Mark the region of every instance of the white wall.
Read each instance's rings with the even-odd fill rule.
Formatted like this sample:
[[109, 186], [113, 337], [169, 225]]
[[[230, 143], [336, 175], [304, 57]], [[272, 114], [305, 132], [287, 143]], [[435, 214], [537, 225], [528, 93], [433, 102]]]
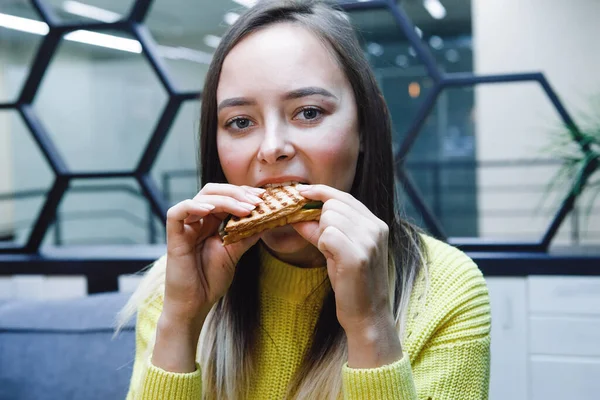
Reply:
[[[589, 111], [589, 96], [600, 95], [600, 48], [598, 19], [600, 15], [600, 1], [592, 0], [472, 0], [475, 72], [481, 74], [528, 72], [541, 71], [551, 83], [568, 110], [577, 119], [579, 112]], [[477, 159], [484, 160], [515, 158], [548, 158], [543, 149], [549, 142], [550, 133], [560, 126], [560, 119], [538, 84], [529, 83], [504, 85], [479, 85], [476, 91], [476, 109]], [[539, 216], [527, 215], [516, 219], [490, 216], [489, 210], [506, 209], [539, 210], [543, 197], [539, 193], [519, 196], [485, 192], [485, 186], [524, 184], [533, 186], [551, 180], [557, 168], [552, 167], [518, 168], [497, 173], [483, 169], [478, 176], [481, 236], [494, 236], [494, 232], [513, 232], [512, 239], [533, 239], [540, 236], [556, 208], [556, 199], [550, 199]], [[597, 201], [595, 220], [589, 222], [589, 227], [600, 226], [600, 205]], [[557, 242], [568, 243], [569, 227], [568, 221]], [[584, 238], [583, 243], [600, 243], [600, 238]]]

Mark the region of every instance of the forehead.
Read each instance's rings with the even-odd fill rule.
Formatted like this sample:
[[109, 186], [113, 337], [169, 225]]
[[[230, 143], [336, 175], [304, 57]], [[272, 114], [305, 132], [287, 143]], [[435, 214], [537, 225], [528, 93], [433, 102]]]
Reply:
[[269, 93], [273, 91], [279, 91], [283, 92], [306, 86], [325, 86], [333, 90], [346, 86], [346, 79], [332, 52], [322, 40], [307, 29], [292, 23], [279, 23], [267, 27], [249, 35], [241, 41], [229, 52], [224, 61], [218, 85], [217, 96], [218, 101], [232, 96], [249, 95], [253, 93]]

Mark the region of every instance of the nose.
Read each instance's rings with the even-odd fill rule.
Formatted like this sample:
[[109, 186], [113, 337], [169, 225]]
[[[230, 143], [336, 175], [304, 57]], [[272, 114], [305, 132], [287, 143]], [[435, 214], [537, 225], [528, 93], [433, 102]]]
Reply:
[[289, 139], [287, 130], [284, 123], [272, 123], [266, 124], [263, 138], [257, 156], [258, 160], [263, 163], [269, 164], [273, 164], [284, 160], [288, 160], [294, 157], [295, 149]]

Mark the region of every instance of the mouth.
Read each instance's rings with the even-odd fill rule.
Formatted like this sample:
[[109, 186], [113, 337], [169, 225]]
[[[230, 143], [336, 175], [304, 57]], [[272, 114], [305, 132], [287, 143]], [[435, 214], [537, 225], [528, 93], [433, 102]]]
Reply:
[[309, 182], [303, 178], [299, 178], [293, 177], [295, 178], [283, 178], [271, 179], [260, 182], [257, 186], [265, 189], [270, 188], [286, 186], [292, 186], [298, 184], [309, 184]]

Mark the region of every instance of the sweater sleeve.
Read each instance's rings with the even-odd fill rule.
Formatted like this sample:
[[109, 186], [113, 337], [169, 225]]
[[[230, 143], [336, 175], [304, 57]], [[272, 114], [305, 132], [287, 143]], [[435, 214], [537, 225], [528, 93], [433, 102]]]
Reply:
[[351, 369], [345, 364], [342, 371], [344, 400], [372, 399], [409, 400], [425, 399], [448, 400], [454, 399], [471, 400], [488, 400], [490, 359], [490, 336], [491, 324], [489, 296], [483, 277], [475, 264], [464, 256], [459, 256], [457, 260], [442, 272], [433, 273], [427, 306], [419, 313], [410, 313], [417, 318], [408, 329], [412, 332], [411, 342], [402, 359], [389, 365], [372, 369]]
[[196, 363], [196, 371], [189, 373], [178, 373], [168, 372], [151, 364], [151, 351], [149, 347], [154, 341], [157, 323], [163, 305], [160, 298], [142, 307], [138, 311], [136, 326], [136, 351], [133, 371], [126, 400], [148, 400], [152, 399], [177, 400], [197, 399], [201, 398], [202, 388], [202, 382], [200, 366]]
[[416, 390], [409, 359], [405, 353], [402, 359], [391, 364], [379, 368], [367, 369], [353, 369], [344, 364], [342, 375], [343, 376], [344, 400], [357, 399], [417, 399]]

